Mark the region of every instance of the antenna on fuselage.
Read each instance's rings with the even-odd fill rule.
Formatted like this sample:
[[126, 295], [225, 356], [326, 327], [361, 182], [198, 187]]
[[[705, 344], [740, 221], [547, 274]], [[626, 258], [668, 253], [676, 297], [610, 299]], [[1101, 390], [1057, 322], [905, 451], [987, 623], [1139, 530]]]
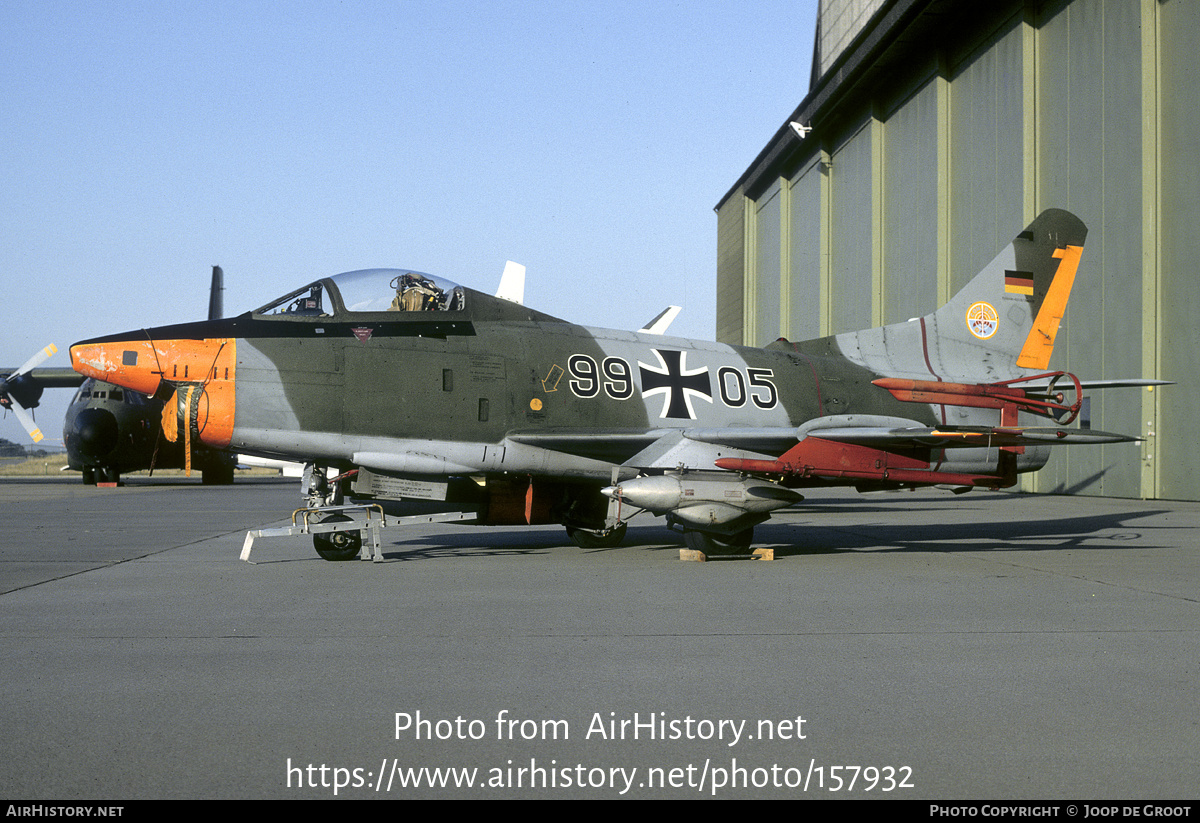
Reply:
[[495, 296], [523, 306], [523, 296], [526, 270], [525, 266], [511, 261], [507, 261]]
[[669, 306], [643, 327], [638, 332], [661, 335], [665, 334], [667, 329], [682, 309], [678, 306]]

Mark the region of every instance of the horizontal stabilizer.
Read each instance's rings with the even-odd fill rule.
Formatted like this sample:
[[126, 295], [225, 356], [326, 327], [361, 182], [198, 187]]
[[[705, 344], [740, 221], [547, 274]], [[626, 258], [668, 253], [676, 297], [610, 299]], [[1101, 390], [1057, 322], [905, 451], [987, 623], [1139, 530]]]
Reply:
[[[1173, 381], [1149, 379], [1120, 379], [1116, 380], [1080, 380], [1081, 389], [1103, 390], [1113, 388], [1146, 387], [1174, 385]], [[1031, 391], [1047, 391], [1050, 387], [1049, 383], [1031, 383], [1026, 387]]]
[[868, 445], [881, 449], [907, 449], [917, 447], [941, 448], [964, 447], [1003, 447], [1059, 444], [1068, 445], [1137, 442], [1139, 438], [1097, 430], [1051, 427], [971, 427], [941, 426], [940, 427], [888, 428], [855, 427], [822, 429], [815, 434], [824, 440]]

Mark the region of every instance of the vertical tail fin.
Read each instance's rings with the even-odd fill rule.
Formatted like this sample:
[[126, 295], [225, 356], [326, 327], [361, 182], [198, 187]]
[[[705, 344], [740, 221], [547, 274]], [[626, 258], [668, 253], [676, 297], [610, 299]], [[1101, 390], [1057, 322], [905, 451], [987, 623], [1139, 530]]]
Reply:
[[214, 265], [212, 268], [212, 277], [210, 291], [210, 299], [208, 313], [208, 319], [211, 320], [221, 319], [224, 315], [223, 306], [223, 271], [221, 267]]
[[880, 374], [968, 382], [991, 382], [1019, 377], [1027, 369], [1046, 371], [1080, 260], [1087, 231], [1081, 220], [1065, 210], [1045, 210], [964, 287], [936, 312], [906, 322], [834, 336], [838, 350], [847, 358]]
[[933, 315], [938, 335], [1008, 355], [1019, 368], [1046, 370], [1058, 329], [1064, 314], [1081, 257], [1087, 231], [1082, 221], [1066, 210], [1045, 210], [955, 296]]

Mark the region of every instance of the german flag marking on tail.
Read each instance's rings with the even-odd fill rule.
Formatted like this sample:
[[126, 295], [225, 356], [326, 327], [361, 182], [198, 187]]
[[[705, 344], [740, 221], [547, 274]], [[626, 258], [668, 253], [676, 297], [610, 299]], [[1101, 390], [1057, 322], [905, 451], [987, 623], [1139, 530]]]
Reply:
[[1034, 293], [1034, 287], [1033, 276], [1031, 272], [1013, 271], [1005, 271], [1005, 293], [1023, 295], [1032, 297]]

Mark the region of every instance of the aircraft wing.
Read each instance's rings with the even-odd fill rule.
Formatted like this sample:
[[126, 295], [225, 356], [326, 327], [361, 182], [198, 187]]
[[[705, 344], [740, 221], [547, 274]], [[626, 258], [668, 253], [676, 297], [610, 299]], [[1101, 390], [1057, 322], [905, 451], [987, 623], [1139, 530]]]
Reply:
[[509, 435], [509, 441], [638, 469], [711, 469], [717, 460], [755, 460], [776, 458], [807, 438], [859, 445], [881, 450], [908, 450], [919, 448], [1012, 447], [1057, 444], [1093, 444], [1131, 442], [1139, 438], [1097, 430], [1055, 427], [924, 426], [917, 421], [884, 416], [844, 415], [816, 419], [798, 427], [747, 427], [633, 430], [578, 430], [515, 432]]
[[[1016, 483], [1015, 456], [1023, 447], [1057, 444], [1089, 444], [1131, 442], [1139, 438], [1101, 431], [1055, 427], [985, 426], [950, 426], [822, 425], [820, 419], [800, 427], [801, 437], [795, 446], [778, 458], [763, 460], [718, 457], [715, 463], [718, 468], [742, 473], [866, 483], [875, 482], [925, 485], [986, 486], [1000, 489]], [[931, 451], [957, 447], [995, 450], [996, 467], [980, 472], [945, 471], [930, 464]]]
[[44, 368], [35, 368], [30, 371], [30, 377], [45, 388], [75, 388], [80, 386], [87, 377], [71, 368], [56, 368], [46, 367]]
[[593, 429], [589, 430], [573, 430], [525, 432], [509, 433], [507, 440], [585, 458], [620, 464], [658, 440], [663, 432], [651, 430]]
[[511, 441], [639, 469], [674, 469], [679, 468], [712, 469], [715, 461], [721, 458], [763, 459], [781, 454], [797, 442], [797, 430], [791, 427], [765, 428], [734, 428], [716, 429], [580, 430], [552, 432], [519, 432], [508, 435]]

